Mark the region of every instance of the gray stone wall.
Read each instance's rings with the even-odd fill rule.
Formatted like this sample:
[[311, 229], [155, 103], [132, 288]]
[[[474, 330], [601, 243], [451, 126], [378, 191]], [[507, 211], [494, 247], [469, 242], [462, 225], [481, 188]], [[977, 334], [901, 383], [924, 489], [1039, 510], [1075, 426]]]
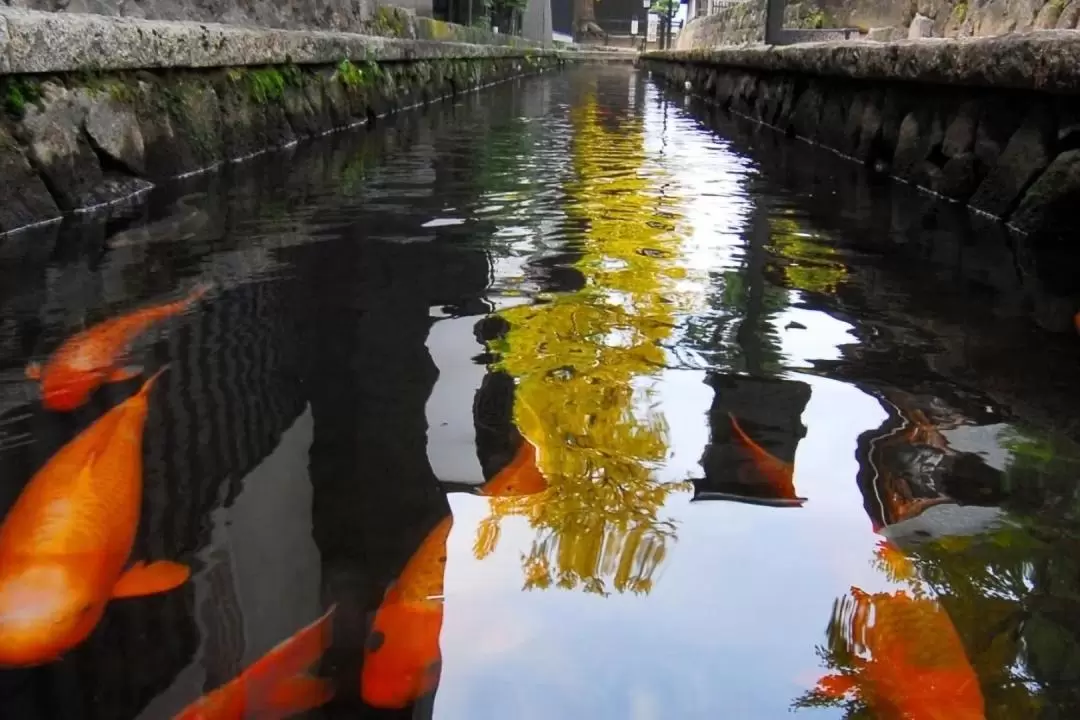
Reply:
[[675, 50], [684, 50], [731, 45], [758, 44], [764, 42], [765, 22], [765, 0], [747, 0], [728, 7], [713, 15], [704, 16], [690, 21], [678, 35], [675, 42]]
[[864, 29], [892, 27], [905, 37], [913, 20], [918, 15], [930, 19], [932, 37], [989, 37], [1015, 32], [1048, 29], [1076, 29], [1080, 20], [1080, 0], [804, 0], [802, 4], [816, 2], [829, 23], [855, 26]]
[[248, 0], [242, 3], [229, 0], [2, 0], [7, 6], [24, 9], [68, 13], [85, 13], [159, 20], [185, 20], [290, 29], [316, 29], [350, 31], [361, 31], [375, 11], [375, 0]]
[[[913, 23], [919, 28], [918, 37], [952, 38], [957, 37], [989, 37], [1040, 30], [1059, 29], [1069, 30], [1080, 29], [1080, 0], [789, 0], [785, 9], [784, 27], [789, 29], [856, 28], [873, 40], [896, 40], [908, 38]], [[759, 43], [764, 37], [764, 0], [747, 0], [715, 14], [693, 20], [679, 36], [675, 49], [684, 50]]]
[[1006, 220], [1013, 229], [1026, 233], [1075, 234], [1072, 210], [1080, 201], [1080, 77], [1075, 55], [1080, 53], [1080, 41], [1071, 35], [1050, 34], [1039, 41], [1028, 36], [949, 43], [843, 43], [787, 47], [721, 50], [708, 53], [653, 53], [643, 59], [647, 68], [681, 87], [689, 81], [692, 92], [731, 110], [775, 127], [790, 136], [820, 144], [892, 176], [990, 216]]

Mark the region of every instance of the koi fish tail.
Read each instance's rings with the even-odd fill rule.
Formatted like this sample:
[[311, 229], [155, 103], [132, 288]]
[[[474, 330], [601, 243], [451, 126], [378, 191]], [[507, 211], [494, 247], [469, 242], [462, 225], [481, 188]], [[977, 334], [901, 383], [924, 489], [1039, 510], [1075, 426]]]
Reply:
[[323, 616], [280, 643], [252, 665], [244, 673], [250, 681], [276, 688], [282, 694], [282, 702], [286, 699], [312, 698], [316, 696], [316, 679], [303, 675], [324, 653], [331, 643], [333, 615], [337, 605], [330, 608]]
[[749, 437], [743, 429], [733, 414], [729, 412], [729, 418], [733, 431], [740, 442], [757, 455], [768, 455], [768, 453]]
[[787, 497], [796, 497], [793, 479], [793, 469], [790, 464], [780, 460], [763, 448], [746, 434], [733, 414], [728, 413], [732, 428], [739, 442], [753, 455], [757, 468], [761, 473], [773, 486]]

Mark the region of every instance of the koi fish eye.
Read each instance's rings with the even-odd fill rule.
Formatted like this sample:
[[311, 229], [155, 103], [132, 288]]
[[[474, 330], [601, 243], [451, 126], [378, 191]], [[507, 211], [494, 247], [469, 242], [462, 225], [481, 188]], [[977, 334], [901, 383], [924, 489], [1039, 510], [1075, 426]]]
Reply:
[[373, 630], [369, 635], [365, 644], [365, 650], [368, 652], [376, 652], [381, 648], [385, 641], [385, 634], [379, 630]]

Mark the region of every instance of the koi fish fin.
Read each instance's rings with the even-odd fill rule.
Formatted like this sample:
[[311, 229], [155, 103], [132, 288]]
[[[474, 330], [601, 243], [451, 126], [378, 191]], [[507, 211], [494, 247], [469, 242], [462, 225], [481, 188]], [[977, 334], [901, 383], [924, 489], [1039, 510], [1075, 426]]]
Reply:
[[185, 309], [191, 307], [209, 292], [214, 289], [215, 285], [212, 281], [207, 281], [199, 283], [186, 297], [178, 303], [179, 307]]
[[141, 366], [133, 365], [120, 368], [115, 368], [105, 377], [105, 382], [112, 383], [124, 382], [136, 378], [142, 374], [143, 370]]
[[819, 678], [816, 688], [817, 692], [829, 697], [838, 699], [844, 697], [855, 688], [857, 684], [855, 678], [849, 675], [841, 674], [829, 675]]
[[320, 659], [332, 641], [333, 616], [337, 606], [331, 606], [324, 615], [281, 642], [253, 664], [243, 674], [252, 681], [274, 685], [287, 679], [298, 676]]
[[137, 597], [164, 593], [182, 585], [190, 576], [190, 568], [170, 561], [156, 561], [148, 564], [141, 562], [135, 564], [122, 574], [113, 589], [112, 597], [116, 599]]
[[744, 431], [734, 415], [729, 412], [729, 418], [733, 431], [740, 442], [752, 450], [763, 455], [772, 457], [769, 453], [762, 448], [752, 439]]
[[25, 375], [28, 380], [37, 381], [41, 379], [42, 369], [41, 364], [37, 362], [30, 362], [25, 369]]
[[171, 368], [171, 363], [167, 363], [160, 368], [144, 382], [138, 393], [140, 395], [145, 397], [149, 394], [158, 379], [167, 371]]
[[322, 706], [334, 697], [334, 688], [329, 680], [307, 676], [293, 676], [282, 681], [273, 687], [266, 700], [267, 713], [258, 716], [262, 718], [284, 718]]

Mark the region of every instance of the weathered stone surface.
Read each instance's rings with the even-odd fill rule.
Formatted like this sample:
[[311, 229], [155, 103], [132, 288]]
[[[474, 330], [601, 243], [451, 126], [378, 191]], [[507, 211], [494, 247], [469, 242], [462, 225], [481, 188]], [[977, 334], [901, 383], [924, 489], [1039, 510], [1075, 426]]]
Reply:
[[799, 96], [793, 109], [791, 123], [796, 135], [805, 139], [815, 140], [820, 132], [820, 122], [824, 99], [821, 89], [818, 84], [812, 82]]
[[946, 130], [942, 145], [942, 153], [947, 157], [951, 158], [971, 150], [974, 144], [979, 112], [979, 105], [972, 100], [963, 104], [952, 119]]
[[931, 186], [933, 190], [948, 198], [956, 200], [967, 200], [976, 190], [981, 180], [978, 161], [974, 154], [970, 152], [962, 152], [949, 159], [941, 170], [941, 174]]
[[940, 147], [944, 134], [942, 123], [939, 115], [928, 108], [920, 108], [907, 114], [900, 126], [891, 168], [895, 176], [930, 187], [934, 184], [929, 178], [927, 174], [937, 176], [939, 169], [927, 164], [936, 148]]
[[691, 20], [675, 39], [675, 50], [684, 50], [732, 45], [742, 45], [755, 44], [764, 42], [765, 17], [765, 3], [758, 0], [749, 0], [722, 9], [716, 13]]
[[1015, 98], [1000, 97], [996, 98], [985, 98], [980, 102], [981, 107], [974, 145], [974, 153], [984, 168], [993, 167], [1005, 146], [1022, 121], [1026, 108], [1023, 102]]
[[60, 216], [60, 210], [43, 181], [30, 165], [22, 150], [4, 128], [0, 126], [0, 208], [0, 232], [7, 232], [28, 225]]
[[18, 126], [18, 135], [25, 141], [29, 157], [34, 165], [39, 168], [62, 210], [70, 210], [99, 203], [98, 188], [102, 186], [104, 178], [96, 155], [82, 131], [86, 111], [82, 96], [73, 94], [55, 83], [48, 82], [43, 85], [42, 107], [30, 106]]
[[1080, 0], [1070, 0], [1064, 8], [1059, 16], [1055, 25], [1056, 29], [1072, 29], [1077, 27], [1078, 22], [1080, 22]]
[[933, 20], [923, 15], [916, 15], [911, 22], [907, 36], [909, 40], [914, 40], [933, 37]]
[[222, 0], [76, 0], [11, 0], [8, 4], [17, 7], [53, 12], [84, 13], [170, 20], [186, 20], [208, 22], [225, 22], [245, 25], [291, 29], [322, 29], [360, 32], [372, 15], [376, 4], [370, 0], [248, 0], [242, 3], [235, 3]]
[[889, 42], [902, 39], [903, 35], [901, 31], [897, 28], [891, 27], [880, 27], [878, 28], [870, 28], [866, 35], [866, 40], [876, 42]]
[[1025, 232], [1076, 233], [1076, 200], [1080, 197], [1080, 150], [1069, 150], [1057, 156], [1042, 175], [1028, 189], [1014, 214], [1010, 219], [1010, 224]]
[[166, 80], [147, 73], [138, 83], [140, 129], [144, 138], [148, 172], [152, 178], [165, 178], [213, 166], [225, 159], [223, 143], [223, 119], [221, 113], [221, 103], [208, 78], [183, 77]]
[[338, 32], [280, 30], [208, 23], [158, 21], [96, 15], [30, 12], [0, 7], [0, 26], [6, 33], [6, 42], [0, 44], [0, 74], [166, 68], [214, 68], [236, 66], [295, 64], [336, 64], [342, 59], [388, 61], [451, 58], [521, 57], [527, 54], [558, 54], [518, 39], [507, 39], [504, 45], [397, 39]]
[[1057, 92], [1080, 92], [1080, 36], [1070, 31], [1049, 30], [1001, 37], [887, 43], [852, 41], [777, 47], [734, 47], [706, 50], [653, 52], [645, 55], [656, 59], [711, 64], [722, 67], [754, 70], [760, 72], [783, 73], [877, 81], [933, 83], [952, 86], [987, 87], [999, 90], [1008, 88]]
[[127, 168], [129, 172], [138, 175], [145, 175], [145, 148], [137, 117], [132, 109], [124, 106], [119, 102], [106, 97], [97, 97], [90, 103], [85, 120], [85, 128], [89, 137], [99, 152]]
[[1063, 10], [1063, 6], [1057, 2], [1047, 2], [1039, 11], [1034, 20], [1033, 25], [1035, 29], [1040, 30], [1054, 29], [1059, 18]]
[[972, 207], [998, 217], [1006, 217], [1015, 206], [1030, 183], [1049, 164], [1056, 137], [1055, 120], [1048, 107], [1036, 106], [1030, 110], [1022, 125], [1015, 132], [994, 166], [970, 200]]

